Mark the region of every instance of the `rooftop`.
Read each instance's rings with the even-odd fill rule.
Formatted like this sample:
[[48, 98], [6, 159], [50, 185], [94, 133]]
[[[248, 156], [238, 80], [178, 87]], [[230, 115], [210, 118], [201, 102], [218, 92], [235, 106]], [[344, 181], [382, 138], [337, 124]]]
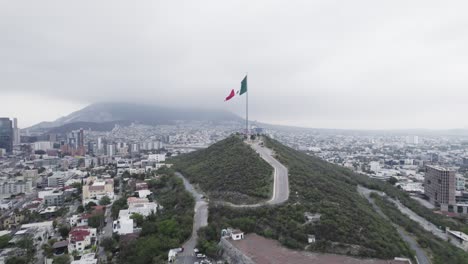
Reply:
[[344, 264], [342, 263], [351, 264], [395, 264], [408, 263], [403, 261], [393, 260], [369, 259], [354, 258], [349, 256], [329, 254], [316, 253], [301, 251], [295, 251], [281, 246], [278, 241], [262, 237], [255, 234], [247, 234], [245, 239], [236, 241], [232, 240], [228, 240], [231, 244], [253, 260], [256, 264], [281, 264], [285, 263], [306, 264], [312, 263], [317, 264]]

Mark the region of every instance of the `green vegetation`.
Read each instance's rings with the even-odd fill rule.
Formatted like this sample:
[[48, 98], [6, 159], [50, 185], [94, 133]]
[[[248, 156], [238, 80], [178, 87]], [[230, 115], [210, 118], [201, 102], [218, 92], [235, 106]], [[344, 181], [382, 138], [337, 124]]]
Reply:
[[108, 205], [111, 203], [111, 199], [107, 196], [103, 196], [99, 201], [100, 206], [101, 205], [105, 205], [103, 206]]
[[[166, 263], [169, 249], [180, 247], [185, 240], [188, 239], [191, 233], [193, 224], [193, 216], [194, 200], [190, 193], [186, 191], [181, 180], [175, 177], [171, 171], [165, 171], [165, 174], [158, 179], [151, 181], [150, 188], [157, 198], [157, 201], [164, 207], [163, 211], [146, 217], [142, 224], [142, 231], [139, 238], [130, 242], [121, 238], [119, 243], [120, 251], [120, 255], [118, 263], [132, 263], [136, 264], [157, 263]], [[157, 172], [162, 175], [162, 170]], [[118, 202], [117, 200], [114, 205]]]
[[53, 262], [52, 264], [69, 264], [71, 263], [70, 256], [66, 254], [65, 255], [61, 255], [61, 256], [54, 257]]
[[[384, 192], [391, 197], [400, 201], [404, 205], [410, 209], [417, 214], [429, 221], [435, 225], [443, 228], [448, 227], [454, 230], [458, 230], [463, 232], [468, 233], [468, 225], [464, 224], [462, 219], [451, 218], [440, 214], [435, 213], [431, 210], [427, 208], [422, 205], [417, 201], [411, 198], [408, 193], [405, 192], [386, 182], [379, 181], [368, 177], [364, 175], [355, 174], [351, 172], [353, 176], [352, 177], [356, 184], [360, 184], [370, 189], [378, 190]], [[347, 169], [341, 168], [343, 170]]]
[[104, 214], [100, 213], [101, 214], [95, 214], [88, 218], [88, 225], [91, 227], [95, 228], [99, 228], [103, 226], [104, 224], [105, 217]]
[[[240, 209], [218, 206], [210, 206], [209, 226], [201, 231], [199, 244], [201, 248], [209, 248], [213, 246], [213, 242], [217, 241], [222, 228], [230, 227], [239, 228], [246, 232], [254, 232], [260, 235], [278, 240], [287, 247], [298, 249], [304, 249], [307, 245], [307, 234], [314, 234], [318, 241], [310, 250], [334, 253], [342, 253], [341, 249], [345, 248], [350, 249], [352, 245], [359, 245], [358, 250], [345, 253], [366, 257], [374, 257], [386, 259], [403, 256], [410, 257], [414, 255], [391, 224], [379, 216], [365, 198], [359, 195], [356, 188], [357, 183], [352, 172], [301, 152], [296, 151], [273, 140], [265, 139], [265, 144], [275, 151], [280, 162], [289, 168], [290, 198], [284, 205], [251, 209]], [[321, 220], [316, 223], [305, 223], [304, 212], [321, 213]]]
[[114, 238], [110, 237], [105, 237], [100, 244], [104, 249], [105, 251], [109, 252], [113, 250], [114, 250], [117, 245], [117, 243]]
[[70, 231], [70, 227], [67, 225], [62, 225], [58, 228], [60, 229], [58, 230], [60, 234], [62, 237], [63, 238], [67, 238]]
[[112, 215], [113, 219], [117, 219], [119, 214], [119, 211], [122, 210], [127, 209], [128, 207], [127, 202], [127, 198], [125, 197], [121, 197], [120, 199], [116, 200], [113, 204], [111, 208], [111, 217]]
[[458, 264], [468, 263], [468, 253], [454, 246], [448, 242], [440, 239], [422, 228], [419, 223], [412, 220], [400, 212], [394, 204], [386, 199], [381, 197], [378, 195], [372, 195], [372, 197], [376, 203], [391, 220], [393, 222], [403, 227], [409, 233], [416, 237], [416, 239], [419, 245], [432, 253], [433, 259], [433, 264], [459, 263]]
[[134, 221], [138, 227], [141, 227], [144, 222], [145, 219], [143, 215], [136, 213], [133, 214], [129, 217], [134, 220]]
[[9, 244], [10, 239], [11, 241], [11, 236], [9, 235], [5, 235], [0, 237], [0, 249], [6, 248]]
[[209, 194], [210, 198], [223, 200], [235, 203], [253, 203], [270, 198], [272, 189], [273, 177], [273, 168], [266, 162], [260, 158], [258, 154], [242, 141], [239, 137], [232, 136], [215, 144], [206, 149], [180, 156], [173, 159], [175, 165], [175, 169], [183, 173], [192, 183], [197, 184], [205, 191]]

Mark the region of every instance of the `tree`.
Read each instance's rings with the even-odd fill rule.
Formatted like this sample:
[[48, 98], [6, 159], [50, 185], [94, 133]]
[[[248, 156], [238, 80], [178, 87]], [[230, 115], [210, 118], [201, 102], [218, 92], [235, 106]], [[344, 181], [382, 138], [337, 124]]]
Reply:
[[9, 258], [8, 258], [5, 263], [8, 264], [28, 264], [28, 260], [25, 258], [23, 257], [13, 256]]
[[104, 221], [104, 215], [102, 214], [98, 214], [91, 216], [88, 220], [88, 224], [90, 227], [97, 228], [101, 227]]
[[70, 256], [66, 254], [64, 255], [62, 255], [54, 258], [53, 260], [53, 264], [69, 264], [71, 263]]
[[127, 209], [128, 207], [127, 203], [127, 199], [124, 197], [122, 197], [114, 202], [111, 209], [111, 214], [114, 219], [115, 219], [118, 217], [119, 213], [120, 210]]
[[11, 241], [11, 236], [9, 235], [3, 235], [5, 236], [1, 236], [0, 239], [0, 249], [2, 249], [8, 246], [10, 239]]
[[52, 258], [54, 252], [53, 245], [56, 241], [56, 239], [51, 239], [47, 242], [49, 243], [44, 243], [42, 246], [43, 252], [44, 250], [44, 256], [45, 254], [47, 258]]
[[102, 205], [109, 205], [111, 203], [111, 199], [107, 196], [104, 196], [100, 199], [99, 204]]
[[133, 219], [136, 223], [137, 226], [141, 226], [143, 223], [145, 219], [146, 218], [142, 215], [138, 213], [135, 213], [130, 216], [130, 219]]
[[77, 189], [79, 194], [83, 193], [82, 192], [82, 184], [77, 182], [75, 182], [71, 184], [71, 188], [72, 187]]
[[398, 179], [394, 177], [391, 177], [387, 180], [390, 184], [395, 185], [398, 181]]
[[101, 245], [104, 249], [104, 250], [109, 252], [113, 250], [115, 247], [117, 243], [116, 242], [112, 237], [107, 237], [102, 240]]
[[25, 236], [25, 237], [18, 241], [17, 246], [20, 248], [24, 249], [26, 252], [26, 258], [28, 262], [32, 261], [34, 257], [35, 249], [34, 242], [32, 236]]
[[86, 210], [85, 209], [83, 205], [79, 205], [77, 208], [77, 213], [82, 213]]
[[89, 212], [93, 209], [91, 208], [98, 205], [94, 202], [92, 201], [90, 202], [85, 205], [85, 208], [88, 213]]
[[65, 225], [61, 225], [59, 228], [59, 230], [58, 230], [60, 234], [63, 238], [66, 238], [68, 235], [70, 231], [70, 228], [69, 227]]

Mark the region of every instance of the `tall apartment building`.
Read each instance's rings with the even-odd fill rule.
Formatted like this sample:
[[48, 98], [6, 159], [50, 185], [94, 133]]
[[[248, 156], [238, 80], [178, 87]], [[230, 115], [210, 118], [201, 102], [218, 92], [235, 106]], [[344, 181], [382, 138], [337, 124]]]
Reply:
[[0, 148], [5, 149], [7, 153], [11, 153], [13, 149], [13, 144], [14, 136], [12, 122], [9, 118], [0, 118]]
[[431, 203], [439, 205], [444, 205], [448, 204], [453, 205], [456, 203], [455, 196], [456, 184], [456, 180], [455, 171], [437, 166], [426, 166], [426, 170], [424, 183], [424, 187], [425, 195], [429, 197]]
[[18, 122], [17, 118], [14, 118], [13, 121], [13, 144], [15, 145], [19, 145], [20, 143], [20, 131], [18, 127]]

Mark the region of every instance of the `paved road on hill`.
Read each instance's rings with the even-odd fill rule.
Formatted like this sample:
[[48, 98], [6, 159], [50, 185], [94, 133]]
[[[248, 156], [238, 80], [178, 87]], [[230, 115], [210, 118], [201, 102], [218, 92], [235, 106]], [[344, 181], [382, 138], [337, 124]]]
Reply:
[[198, 260], [194, 255], [194, 249], [196, 246], [198, 238], [198, 234], [197, 233], [200, 228], [208, 225], [208, 204], [203, 195], [196, 191], [195, 189], [186, 178], [184, 178], [182, 174], [176, 172], [176, 176], [182, 179], [186, 190], [192, 194], [195, 199], [194, 218], [193, 228], [191, 237], [183, 244], [184, 252], [178, 254], [177, 258], [176, 263], [185, 264], [192, 264]]
[[[235, 205], [227, 202], [223, 204], [235, 207], [255, 207], [285, 203], [289, 197], [289, 192], [288, 169], [273, 157], [273, 151], [260, 145], [258, 141], [257, 142], [248, 143], [260, 156], [274, 168], [274, 180], [272, 197], [269, 201], [256, 204], [246, 205]], [[183, 244], [184, 252], [178, 254], [176, 263], [185, 264], [192, 264], [198, 260], [193, 254], [198, 238], [197, 232], [200, 227], [208, 226], [208, 204], [203, 195], [197, 191], [183, 175], [176, 172], [176, 176], [182, 179], [186, 190], [190, 192], [194, 197], [196, 201], [192, 234], [189, 240]]]
[[289, 186], [288, 169], [282, 164], [274, 158], [274, 154], [272, 150], [261, 145], [259, 141], [258, 141], [248, 143], [260, 156], [263, 159], [272, 166], [274, 170], [274, 174], [273, 193], [271, 199], [265, 202], [254, 204], [244, 204], [240, 205], [227, 202], [223, 202], [223, 204], [233, 207], [244, 208], [253, 208], [268, 205], [273, 205], [280, 204], [286, 202], [289, 198]]
[[397, 230], [400, 236], [416, 254], [416, 257], [419, 264], [431, 264], [431, 262], [425, 251], [421, 248], [415, 239], [407, 234], [402, 227], [393, 223], [381, 210], [375, 203], [373, 199], [370, 196], [371, 192], [375, 192], [381, 196], [385, 196], [385, 194], [381, 192], [376, 191], [366, 188], [362, 186], [357, 187], [358, 192], [366, 198], [371, 204], [376, 212], [382, 217], [388, 221], [390, 221]]

